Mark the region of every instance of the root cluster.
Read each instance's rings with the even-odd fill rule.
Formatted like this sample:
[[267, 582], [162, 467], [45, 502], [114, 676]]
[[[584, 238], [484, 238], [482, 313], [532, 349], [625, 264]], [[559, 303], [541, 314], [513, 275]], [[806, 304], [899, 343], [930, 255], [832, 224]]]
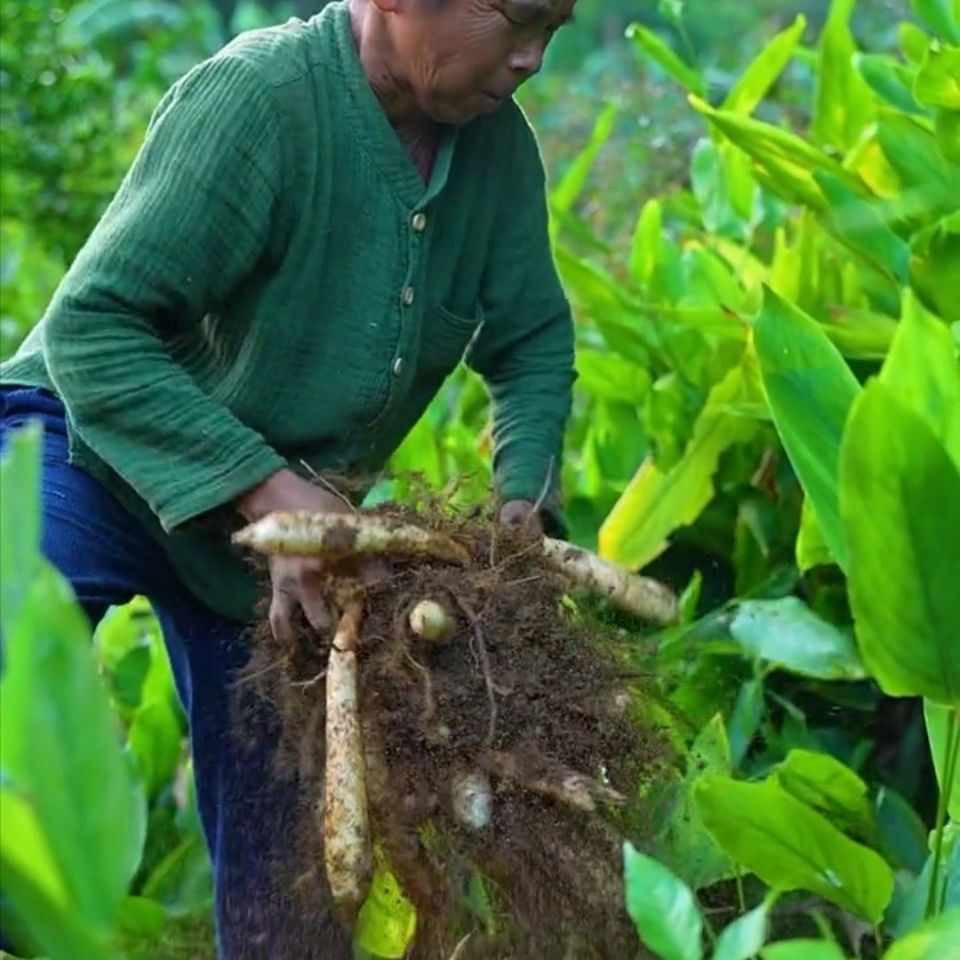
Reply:
[[[344, 557], [364, 538], [393, 559], [388, 577], [363, 587], [338, 581], [331, 565], [331, 591], [341, 598], [341, 620], [335, 637], [317, 637], [303, 623], [294, 649], [282, 648], [263, 624], [244, 683], [283, 720], [279, 775], [297, 776], [304, 799], [303, 846], [322, 868], [345, 923], [351, 924], [368, 889], [374, 849], [380, 850], [417, 909], [418, 929], [411, 956], [431, 960], [478, 958], [620, 958], [636, 954], [637, 944], [623, 909], [620, 845], [640, 784], [661, 753], [658, 738], [639, 727], [631, 713], [633, 692], [615, 643], [564, 605], [572, 576], [558, 564], [559, 547], [483, 525], [444, 525], [443, 534], [421, 530], [406, 552], [383, 531], [412, 529], [411, 524], [379, 518], [375, 536], [361, 530], [333, 536], [319, 518], [310, 519], [310, 535], [289, 518], [273, 523], [271, 543], [258, 547], [252, 528], [237, 538], [267, 553], [294, 542], [296, 552], [331, 536]], [[654, 599], [650, 619], [667, 619], [673, 610], [670, 592], [645, 580], [642, 595]], [[590, 555], [575, 550], [574, 563], [598, 576]], [[611, 569], [636, 594], [640, 580]], [[597, 583], [575, 581], [597, 593]]]

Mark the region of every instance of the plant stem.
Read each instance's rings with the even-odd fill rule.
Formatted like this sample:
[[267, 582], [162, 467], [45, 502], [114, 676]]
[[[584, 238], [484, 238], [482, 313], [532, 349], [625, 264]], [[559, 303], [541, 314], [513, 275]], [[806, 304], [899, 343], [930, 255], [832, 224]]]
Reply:
[[709, 917], [703, 909], [703, 906], [696, 897], [696, 903], [703, 919], [703, 929], [706, 934], [712, 948], [715, 948], [717, 941], [717, 934]]
[[939, 884], [944, 835], [947, 816], [947, 808], [957, 770], [958, 760], [960, 753], [960, 707], [955, 706], [950, 710], [945, 747], [945, 755], [943, 759], [943, 777], [937, 811], [935, 830], [934, 857], [925, 915], [929, 919], [940, 912]]
[[745, 914], [747, 912], [746, 907], [742, 873], [739, 864], [735, 864], [736, 873], [735, 874], [739, 908], [741, 915]]

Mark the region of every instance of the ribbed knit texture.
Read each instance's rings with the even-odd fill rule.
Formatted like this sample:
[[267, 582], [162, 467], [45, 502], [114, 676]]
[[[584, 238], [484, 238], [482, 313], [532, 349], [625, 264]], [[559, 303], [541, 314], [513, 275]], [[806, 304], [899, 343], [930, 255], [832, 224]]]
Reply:
[[470, 346], [469, 362], [488, 382], [494, 402], [495, 476], [500, 496], [536, 499], [559, 460], [573, 377], [573, 327], [549, 248], [543, 167], [534, 135], [515, 103], [446, 134], [429, 185], [425, 185], [387, 120], [360, 66], [346, 4], [337, 1], [311, 20], [245, 34], [189, 73], [168, 92], [155, 111], [141, 151], [106, 212], [60, 286], [46, 314], [14, 358], [0, 368], [1, 382], [44, 386], [61, 395], [68, 410], [73, 461], [91, 472], [161, 540], [188, 587], [218, 613], [248, 619], [257, 591], [246, 560], [232, 550], [222, 532], [194, 522], [286, 466], [300, 472], [380, 469]]

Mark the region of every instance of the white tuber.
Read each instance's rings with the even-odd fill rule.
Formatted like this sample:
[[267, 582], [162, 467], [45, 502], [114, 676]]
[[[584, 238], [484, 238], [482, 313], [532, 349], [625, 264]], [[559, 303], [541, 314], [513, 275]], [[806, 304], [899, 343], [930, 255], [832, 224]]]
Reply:
[[442, 643], [450, 639], [456, 631], [456, 622], [446, 608], [438, 602], [431, 600], [421, 600], [411, 611], [409, 617], [410, 628], [414, 634], [424, 640], [436, 643]]

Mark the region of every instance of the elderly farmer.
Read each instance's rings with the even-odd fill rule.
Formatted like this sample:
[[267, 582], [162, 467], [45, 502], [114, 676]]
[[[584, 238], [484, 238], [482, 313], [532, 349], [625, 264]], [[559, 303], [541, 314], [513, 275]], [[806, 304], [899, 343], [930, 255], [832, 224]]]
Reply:
[[[246, 34], [183, 77], [160, 102], [134, 165], [28, 341], [2, 369], [3, 431], [36, 417], [45, 423], [44, 550], [71, 582], [92, 621], [139, 593], [151, 599], [162, 626], [191, 729], [200, 814], [214, 864], [220, 956], [248, 960], [285, 956], [277, 945], [295, 939], [296, 958], [347, 956], [347, 944], [316, 891], [315, 931], [296, 931], [304, 894], [271, 870], [271, 855], [289, 841], [295, 791], [271, 767], [270, 730], [251, 743], [232, 736], [229, 683], [248, 652], [243, 638], [259, 591], [247, 562], [229, 546], [229, 529], [277, 510], [343, 511], [342, 501], [309, 478], [331, 472], [368, 476], [382, 466], [463, 356], [485, 379], [494, 400], [495, 476], [503, 521], [526, 518], [536, 502], [545, 521], [557, 517], [554, 483], [574, 375], [571, 318], [549, 251], [543, 169], [534, 136], [511, 95], [539, 70], [552, 35], [570, 18], [575, 0], [340, 0], [310, 20]], [[271, 626], [286, 635], [298, 606], [317, 629], [326, 625], [320, 572], [306, 560], [274, 561]]]

